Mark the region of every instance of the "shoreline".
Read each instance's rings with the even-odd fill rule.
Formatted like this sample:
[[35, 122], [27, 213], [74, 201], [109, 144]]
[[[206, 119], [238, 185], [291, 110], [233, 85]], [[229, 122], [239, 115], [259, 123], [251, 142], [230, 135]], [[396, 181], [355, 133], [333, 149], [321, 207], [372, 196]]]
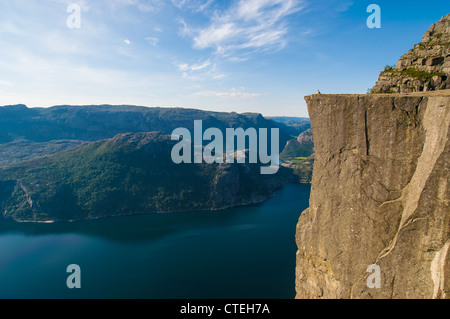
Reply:
[[2, 215], [3, 219], [0, 219], [0, 226], [3, 221], [12, 222], [17, 224], [40, 225], [63, 224], [70, 224], [78, 222], [94, 221], [99, 220], [134, 216], [155, 215], [174, 214], [178, 214], [196, 212], [215, 212], [224, 211], [228, 209], [243, 207], [247, 207], [261, 204], [267, 201], [276, 196], [276, 192], [280, 191], [288, 185], [292, 184], [297, 185], [311, 185], [311, 183], [299, 183], [291, 182], [272, 191], [272, 194], [263, 199], [258, 201], [258, 200], [247, 203], [243, 203], [235, 205], [227, 205], [219, 208], [182, 210], [177, 211], [163, 212], [142, 212], [128, 213], [113, 215], [105, 215], [92, 217], [72, 219], [68, 220], [61, 219], [49, 220], [20, 220], [12, 218], [6, 218]]
[[88, 221], [93, 221], [113, 218], [124, 217], [136, 216], [153, 215], [176, 214], [187, 213], [199, 211], [204, 212], [214, 212], [223, 211], [229, 209], [241, 207], [246, 207], [254, 205], [258, 205], [263, 203], [274, 197], [276, 192], [282, 189], [285, 185], [278, 189], [274, 190], [272, 194], [266, 198], [259, 201], [252, 201], [252, 202], [234, 205], [228, 205], [218, 208], [188, 210], [184, 210], [164, 212], [143, 212], [127, 213], [112, 215], [105, 215], [92, 217], [72, 219], [66, 220], [62, 219], [48, 220], [20, 220], [13, 218], [5, 218], [3, 215], [3, 220], [13, 222], [19, 224], [34, 224], [38, 225], [63, 224], [63, 223], [68, 224], [79, 222]]

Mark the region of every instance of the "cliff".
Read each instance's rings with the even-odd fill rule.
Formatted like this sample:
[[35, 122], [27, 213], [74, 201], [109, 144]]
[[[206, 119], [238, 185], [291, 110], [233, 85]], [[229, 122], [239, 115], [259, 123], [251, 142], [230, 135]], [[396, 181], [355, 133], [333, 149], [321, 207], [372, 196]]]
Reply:
[[[450, 153], [450, 89], [425, 93], [348, 95], [315, 95], [306, 97], [315, 144], [315, 159], [310, 206], [301, 216], [297, 228], [296, 242], [298, 246], [296, 276], [297, 298], [450, 298], [450, 210], [449, 163]], [[381, 288], [368, 288], [368, 265], [379, 265], [381, 272]]]
[[405, 93], [446, 89], [450, 89], [450, 14], [445, 16], [437, 23], [432, 25], [429, 30], [425, 33], [421, 42], [417, 44], [403, 56], [401, 58], [394, 67], [387, 66], [385, 70], [380, 73], [379, 80], [371, 91], [374, 93]]

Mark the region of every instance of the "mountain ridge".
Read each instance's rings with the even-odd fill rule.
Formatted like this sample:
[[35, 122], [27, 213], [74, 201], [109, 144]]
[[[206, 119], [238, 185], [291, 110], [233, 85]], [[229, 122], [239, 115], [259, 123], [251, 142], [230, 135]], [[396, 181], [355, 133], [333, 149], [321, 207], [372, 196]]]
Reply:
[[45, 108], [29, 108], [22, 104], [17, 105], [0, 107], [0, 144], [9, 142], [19, 139], [29, 140], [35, 142], [47, 142], [53, 140], [73, 139], [87, 141], [93, 141], [107, 138], [111, 138], [120, 133], [133, 133], [159, 131], [169, 134], [178, 127], [193, 129], [194, 120], [203, 120], [205, 128], [216, 127], [220, 129], [231, 127], [240, 127], [244, 128], [255, 127], [279, 128], [281, 144], [285, 143], [290, 137], [286, 125], [267, 119], [258, 113], [213, 112], [195, 109], [152, 107], [128, 105], [84, 105], [78, 106], [62, 105]]
[[160, 132], [146, 132], [144, 133], [121, 133], [112, 138], [93, 142], [51, 155], [16, 164], [0, 169], [0, 207], [3, 218], [23, 222], [49, 222], [82, 220], [136, 214], [184, 212], [195, 210], [216, 210], [239, 206], [259, 203], [273, 196], [273, 192], [291, 180], [290, 171], [283, 169], [274, 176], [260, 174], [260, 164], [174, 164], [171, 159], [171, 149], [178, 141], [171, 141], [171, 136]]

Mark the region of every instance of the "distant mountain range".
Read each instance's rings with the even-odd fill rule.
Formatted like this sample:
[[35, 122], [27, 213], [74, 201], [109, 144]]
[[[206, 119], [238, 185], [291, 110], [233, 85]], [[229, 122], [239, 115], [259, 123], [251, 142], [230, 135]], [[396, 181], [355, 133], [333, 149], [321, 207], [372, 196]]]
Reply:
[[283, 122], [264, 118], [261, 114], [251, 113], [242, 114], [213, 112], [180, 108], [155, 108], [126, 105], [114, 106], [110, 105], [92, 106], [56, 106], [48, 108], [28, 108], [24, 105], [0, 106], [0, 143], [6, 143], [21, 139], [36, 142], [46, 142], [56, 140], [69, 140], [92, 141], [110, 138], [122, 133], [132, 133], [157, 131], [168, 134], [178, 127], [184, 127], [188, 129], [193, 129], [194, 120], [202, 120], [205, 128], [213, 127], [221, 129], [232, 127], [241, 127], [245, 129], [251, 127], [280, 128], [280, 141], [283, 146], [291, 137], [292, 128]]
[[176, 142], [171, 140], [169, 135], [175, 128], [182, 127], [193, 130], [194, 120], [203, 120], [203, 128], [215, 127], [221, 129], [232, 128], [280, 128], [280, 142], [283, 146], [301, 130], [300, 126], [308, 127], [309, 123], [306, 119], [290, 122], [267, 119], [259, 114], [220, 113], [178, 108], [151, 108], [135, 106], [57, 106], [49, 108], [28, 108], [22, 105], [0, 107], [0, 168], [0, 216], [18, 221], [34, 222], [65, 221], [132, 214], [177, 212], [195, 210], [213, 210], [262, 202], [271, 196], [275, 190], [294, 180], [291, 168], [282, 168], [276, 175], [260, 175], [260, 164], [174, 164], [170, 157], [172, 147]]
[[290, 136], [295, 137], [299, 136], [302, 133], [307, 130], [311, 128], [310, 120], [309, 118], [289, 117], [271, 117], [267, 118], [269, 119], [282, 125], [283, 125], [283, 128]]
[[0, 167], [38, 157], [55, 153], [88, 142], [111, 138], [118, 134], [158, 131], [170, 135], [175, 128], [182, 127], [193, 130], [194, 120], [202, 120], [204, 129], [214, 127], [224, 130], [231, 127], [253, 128], [280, 128], [280, 153], [289, 140], [295, 138], [304, 131], [310, 128], [309, 119], [305, 118], [282, 117], [264, 118], [261, 114], [251, 113], [242, 114], [213, 112], [180, 108], [155, 108], [123, 105], [115, 106], [110, 105], [90, 106], [56, 106], [48, 108], [28, 108], [24, 105], [0, 106]]

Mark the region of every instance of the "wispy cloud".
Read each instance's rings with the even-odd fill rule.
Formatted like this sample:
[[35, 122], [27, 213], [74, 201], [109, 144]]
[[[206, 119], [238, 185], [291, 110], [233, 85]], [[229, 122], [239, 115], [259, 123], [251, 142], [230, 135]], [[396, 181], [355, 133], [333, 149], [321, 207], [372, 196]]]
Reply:
[[252, 93], [244, 92], [246, 88], [242, 88], [238, 89], [234, 88], [231, 91], [227, 92], [218, 92], [208, 91], [198, 92], [194, 95], [199, 96], [213, 96], [225, 99], [252, 99], [261, 97], [264, 94], [258, 93]]
[[8, 81], [2, 80], [0, 78], [0, 86], [12, 86], [12, 83]]
[[219, 71], [216, 63], [212, 63], [209, 59], [195, 64], [190, 65], [186, 63], [178, 63], [177, 65], [178, 69], [181, 73], [182, 77], [185, 79], [198, 81], [213, 80], [224, 78], [226, 74]]
[[90, 7], [87, 0], [80, 0], [76, 1], [70, 0], [50, 0], [53, 2], [61, 4], [64, 4], [66, 7], [75, 3], [79, 6], [82, 11], [87, 12], [90, 10]]
[[207, 26], [198, 28], [189, 26], [183, 22], [183, 27], [181, 33], [191, 37], [193, 42], [193, 47], [197, 49], [214, 49], [217, 54], [224, 55], [230, 55], [239, 51], [277, 49], [283, 48], [286, 44], [286, 37], [289, 27], [285, 19], [290, 15], [302, 9], [304, 3], [300, 0], [237, 0], [232, 6], [225, 10], [216, 12], [211, 18]]
[[201, 64], [193, 65], [189, 68], [193, 71], [197, 71], [202, 70], [210, 66], [211, 64], [211, 62], [209, 60]]
[[156, 47], [157, 47], [159, 42], [159, 38], [155, 37], [146, 37], [145, 39], [151, 46]]
[[197, 12], [201, 12], [208, 8], [213, 2], [215, 0], [171, 0], [174, 6], [181, 10], [189, 9]]
[[[172, 0], [173, 4], [179, 8], [189, 8], [193, 6], [200, 8], [208, 8], [207, 23], [202, 26], [192, 26], [182, 18], [177, 19], [182, 26], [179, 30], [180, 35], [191, 40], [193, 48], [197, 50], [212, 49], [203, 59], [208, 61], [192, 65], [184, 64], [178, 64], [178, 68], [182, 73], [183, 78], [193, 80], [200, 80], [211, 79], [215, 80], [224, 78], [227, 74], [217, 71], [220, 65], [223, 69], [223, 62], [241, 62], [249, 60], [253, 52], [283, 49], [287, 42], [286, 37], [289, 31], [289, 24], [286, 18], [304, 7], [304, 0], [232, 0], [230, 5], [225, 8], [218, 6], [216, 2], [204, 0]], [[243, 98], [256, 96], [237, 92], [226, 92], [220, 96], [226, 98], [234, 97]], [[198, 71], [204, 71], [200, 75]]]
[[140, 11], [144, 13], [153, 12], [158, 10], [164, 5], [163, 1], [159, 0], [113, 0], [116, 4], [123, 5], [135, 6]]
[[349, 10], [354, 4], [354, 1], [339, 1], [339, 4], [336, 9], [339, 12], [345, 12]]

